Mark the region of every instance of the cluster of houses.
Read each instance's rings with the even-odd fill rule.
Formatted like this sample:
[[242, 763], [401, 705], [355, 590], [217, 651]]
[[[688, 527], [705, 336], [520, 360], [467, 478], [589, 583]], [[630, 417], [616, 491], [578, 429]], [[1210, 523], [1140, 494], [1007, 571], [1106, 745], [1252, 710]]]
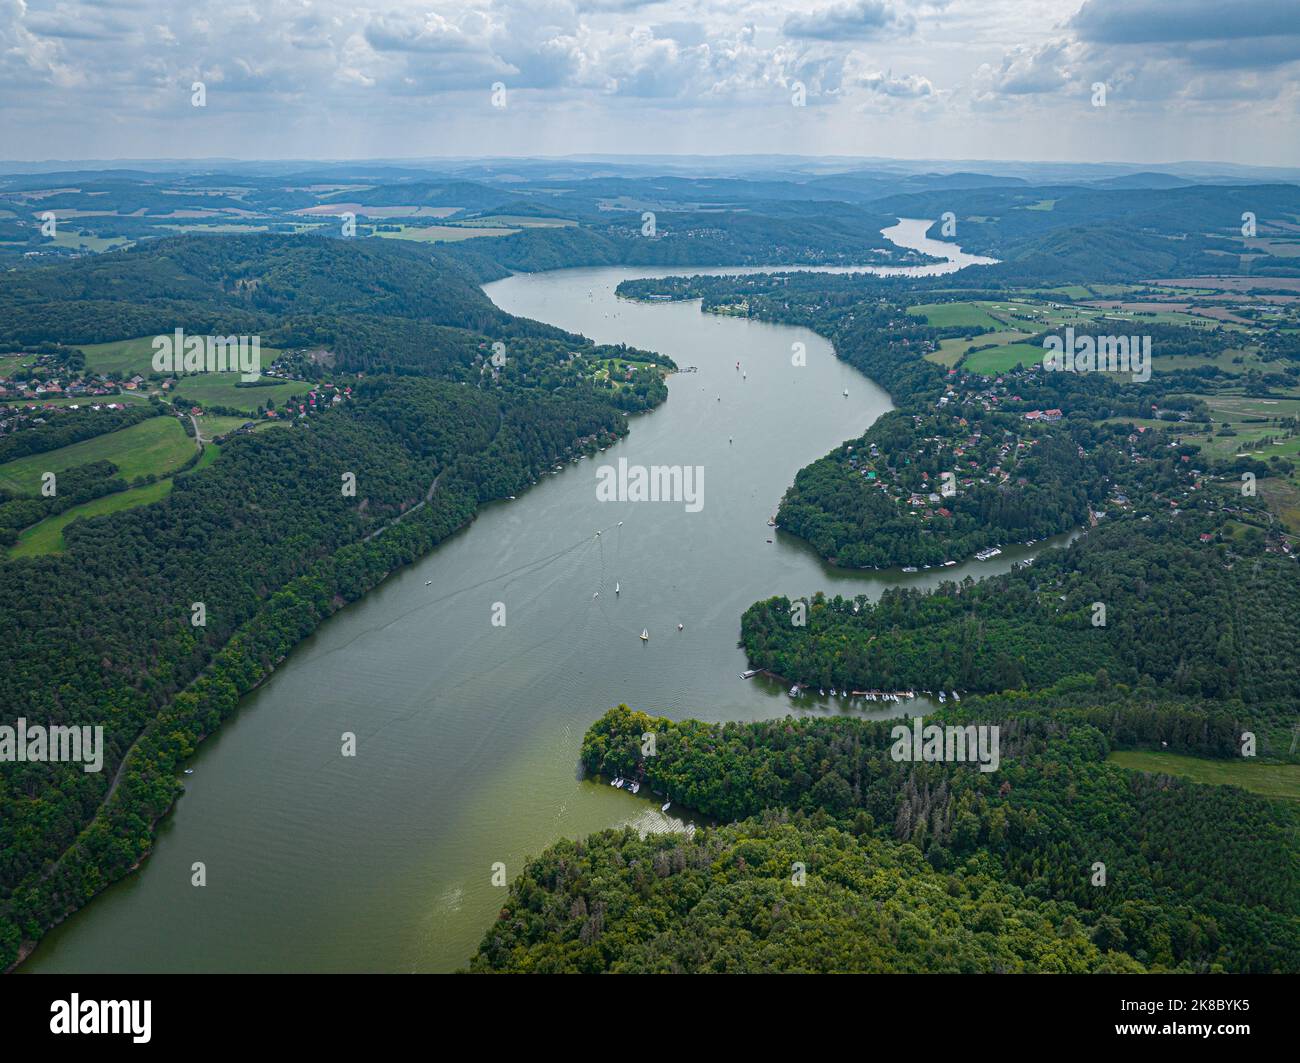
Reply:
[[[1036, 436], [1021, 437], [1009, 430], [1002, 431], [1000, 438], [988, 436], [981, 427], [973, 427], [961, 411], [973, 408], [995, 413], [1005, 401], [1020, 402], [1020, 396], [1012, 393], [1014, 372], [993, 378], [976, 375], [959, 375], [952, 369], [948, 386], [935, 404], [940, 416], [950, 417], [956, 431], [917, 435], [914, 454], [884, 460], [876, 444], [870, 443], [866, 454], [849, 452], [848, 465], [867, 482], [891, 496], [903, 512], [911, 512], [924, 520], [952, 517], [947, 498], [954, 490], [969, 489], [976, 484], [1002, 484], [1012, 480], [1015, 463], [1040, 443]], [[947, 487], [919, 466], [935, 464], [935, 460], [953, 473]], [[1059, 408], [1025, 415], [1030, 422], [1052, 422], [1064, 416]], [[913, 415], [914, 425], [924, 432], [925, 416]]]
[[128, 379], [120, 380], [98, 376], [66, 380], [53, 376], [43, 379], [34, 378], [23, 380], [0, 377], [0, 400], [35, 401], [51, 398], [74, 397], [100, 397], [138, 390], [145, 382], [144, 378], [137, 375]]
[[325, 409], [340, 405], [351, 398], [353, 388], [349, 385], [335, 385], [312, 387], [301, 401], [288, 401], [280, 410], [266, 409], [265, 416], [270, 419], [306, 418]]
[[115, 402], [107, 403], [70, 404], [57, 406], [50, 403], [32, 403], [24, 401], [17, 404], [0, 402], [0, 435], [11, 433], [26, 428], [46, 424], [51, 416], [57, 416], [63, 411], [77, 411], [85, 408], [94, 411], [124, 409], [125, 404]]

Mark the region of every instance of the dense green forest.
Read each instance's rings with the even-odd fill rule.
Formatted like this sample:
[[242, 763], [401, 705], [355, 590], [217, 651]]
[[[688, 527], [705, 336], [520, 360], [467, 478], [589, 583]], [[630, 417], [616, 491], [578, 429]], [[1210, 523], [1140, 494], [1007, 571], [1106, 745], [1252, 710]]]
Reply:
[[[27, 271], [0, 288], [16, 335], [37, 323], [44, 337], [67, 343], [212, 323], [228, 334], [232, 315], [275, 330], [304, 330], [302, 312], [349, 323], [354, 339], [329, 373], [349, 387], [347, 400], [296, 419], [285, 429], [230, 437], [215, 462], [175, 479], [171, 493], [152, 504], [69, 524], [62, 552], [0, 563], [0, 695], [14, 718], [104, 727], [104, 770], [86, 774], [77, 763], [7, 762], [0, 773], [0, 968], [11, 965], [22, 947], [138, 863], [151, 847], [153, 825], [176, 797], [178, 765], [320, 620], [355, 599], [472, 519], [480, 502], [522, 492], [555, 464], [627, 433], [625, 413], [663, 401], [665, 358], [623, 347], [606, 347], [496, 311], [463, 266], [391, 244], [234, 237], [164, 240], [124, 254]], [[0, 502], [7, 533], [123, 483], [107, 461], [62, 473], [58, 498], [8, 498]], [[45, 449], [57, 425], [79, 433], [85, 417], [63, 414], [13, 435], [11, 446]], [[385, 344], [415, 317], [438, 322], [386, 357]], [[194, 603], [203, 603], [204, 624], [194, 625]], [[498, 342], [506, 352], [498, 365], [489, 358]], [[626, 365], [616, 380], [600, 366]]]
[[[582, 761], [593, 774], [643, 777], [655, 791], [722, 821], [721, 828], [640, 838], [631, 829], [558, 844], [527, 865], [471, 965], [480, 971], [1293, 971], [1300, 967], [1300, 816], [1295, 808], [1230, 787], [1210, 787], [1166, 777], [1130, 773], [1104, 760], [1113, 745], [1160, 743], [1200, 755], [1231, 756], [1242, 725], [1226, 710], [1111, 694], [1099, 704], [1017, 698], [974, 699], [937, 717], [945, 725], [998, 722], [1001, 728], [1001, 770], [988, 775], [966, 764], [898, 762], [890, 754], [894, 721], [792, 719], [721, 725], [654, 717], [619, 706], [592, 725], [583, 742]], [[645, 733], [655, 735], [654, 756], [643, 756]]]
[[798, 625], [788, 598], [774, 598], [751, 606], [742, 619], [741, 640], [753, 665], [814, 686], [871, 689], [962, 690], [987, 693], [1045, 689], [1074, 676], [1121, 699], [1135, 688], [1158, 688], [1175, 695], [1231, 701], [1261, 734], [1284, 752], [1300, 696], [1288, 619], [1300, 606], [1300, 582], [1293, 559], [1267, 550], [1261, 539], [1201, 541], [1207, 524], [1193, 520], [1177, 523], [1128, 519], [1104, 524], [1064, 549], [1043, 551], [1034, 563], [982, 581], [948, 582], [932, 593], [900, 588], [888, 591], [876, 602], [815, 595], [806, 603], [806, 624]]

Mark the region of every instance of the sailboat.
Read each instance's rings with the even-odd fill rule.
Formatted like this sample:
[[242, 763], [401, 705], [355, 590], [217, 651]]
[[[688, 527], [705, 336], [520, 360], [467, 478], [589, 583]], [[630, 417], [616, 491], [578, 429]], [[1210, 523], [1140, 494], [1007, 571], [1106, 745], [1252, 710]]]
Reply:
[[615, 590], [616, 596], [620, 593], [620, 585], [617, 581], [616, 584]]
[[648, 629], [643, 629], [643, 630], [639, 637], [643, 641], [648, 641], [649, 637], [648, 633]]

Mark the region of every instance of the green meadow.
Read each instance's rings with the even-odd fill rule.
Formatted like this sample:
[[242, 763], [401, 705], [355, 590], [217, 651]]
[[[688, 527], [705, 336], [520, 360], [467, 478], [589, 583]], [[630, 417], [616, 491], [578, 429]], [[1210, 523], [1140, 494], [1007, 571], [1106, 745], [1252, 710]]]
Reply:
[[1109, 761], [1129, 769], [1180, 776], [1201, 783], [1216, 785], [1234, 785], [1264, 796], [1287, 800], [1300, 800], [1300, 765], [1239, 758], [1231, 760], [1208, 759], [1161, 752], [1141, 751], [1115, 751], [1110, 754]]
[[909, 307], [908, 314], [925, 318], [927, 324], [941, 327], [946, 326], [967, 326], [984, 330], [995, 330], [1001, 327], [1001, 323], [989, 315], [981, 303], [965, 302], [923, 304]]
[[39, 494], [42, 473], [49, 471], [57, 473], [73, 467], [107, 459], [119, 468], [119, 476], [129, 481], [141, 476], [152, 474], [162, 477], [170, 474], [191, 458], [196, 444], [186, 433], [177, 419], [170, 416], [159, 416], [125, 428], [51, 451], [31, 455], [0, 465], [0, 486], [17, 494]]
[[[85, 355], [87, 368], [95, 372], [114, 377], [128, 376], [138, 374], [146, 377], [153, 373], [153, 341], [155, 337], [150, 335], [97, 344], [85, 344], [77, 345]], [[263, 346], [260, 353], [263, 367], [271, 364], [281, 353], [280, 349]], [[236, 375], [232, 374], [204, 374], [217, 376]]]
[[204, 406], [215, 405], [233, 408], [252, 414], [270, 398], [278, 408], [292, 396], [305, 394], [312, 385], [299, 381], [244, 387], [238, 386], [239, 376], [232, 373], [188, 375], [179, 379], [172, 392], [194, 405]]
[[[74, 520], [118, 512], [157, 501], [170, 494], [176, 477], [172, 476], [149, 484], [119, 492], [89, 501], [31, 526], [21, 532], [18, 541], [8, 552], [10, 558], [27, 557], [62, 551], [65, 547], [62, 531]], [[184, 476], [192, 475], [206, 468], [218, 459], [221, 449], [219, 445], [208, 443], [204, 448], [202, 456], [192, 468], [179, 475]]]
[[63, 529], [78, 518], [98, 516], [120, 511], [159, 500], [171, 492], [174, 478], [169, 478], [154, 483], [101, 497], [39, 522], [21, 532], [18, 541], [7, 554], [11, 558], [29, 557], [61, 551], [65, 548]]
[[1042, 361], [1044, 350], [1038, 345], [1020, 342], [1014, 342], [985, 350], [978, 351], [967, 356], [961, 367], [973, 372], [988, 375], [1006, 371], [1018, 365], [1031, 365]]

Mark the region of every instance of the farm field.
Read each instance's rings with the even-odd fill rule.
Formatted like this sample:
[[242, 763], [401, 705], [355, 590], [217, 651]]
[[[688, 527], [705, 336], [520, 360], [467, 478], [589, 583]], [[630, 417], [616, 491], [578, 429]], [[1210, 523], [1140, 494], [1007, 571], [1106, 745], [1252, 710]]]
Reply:
[[130, 243], [125, 237], [101, 237], [90, 234], [82, 234], [65, 230], [59, 232], [42, 246], [53, 246], [101, 252]]
[[186, 434], [176, 417], [158, 416], [129, 427], [54, 450], [17, 459], [0, 466], [0, 486], [19, 494], [33, 494], [39, 491], [42, 474], [47, 471], [59, 472], [80, 465], [102, 460], [109, 460], [119, 468], [118, 475], [128, 481], [150, 474], [167, 476], [190, 459], [196, 443]]
[[1159, 752], [1137, 751], [1114, 751], [1107, 759], [1123, 768], [1174, 775], [1213, 785], [1234, 785], [1264, 796], [1300, 802], [1300, 764], [1253, 762], [1248, 759], [1216, 760]]

